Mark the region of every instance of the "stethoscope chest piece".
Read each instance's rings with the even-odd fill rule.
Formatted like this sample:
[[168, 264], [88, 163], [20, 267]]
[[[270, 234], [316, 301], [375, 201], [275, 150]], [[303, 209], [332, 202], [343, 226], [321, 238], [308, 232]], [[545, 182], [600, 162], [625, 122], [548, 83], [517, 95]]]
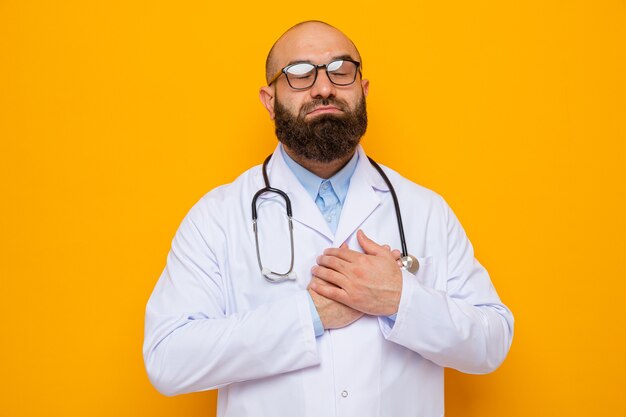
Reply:
[[414, 275], [416, 275], [419, 269], [419, 263], [416, 257], [415, 257], [411, 255], [407, 255], [400, 258], [401, 263], [403, 268]]

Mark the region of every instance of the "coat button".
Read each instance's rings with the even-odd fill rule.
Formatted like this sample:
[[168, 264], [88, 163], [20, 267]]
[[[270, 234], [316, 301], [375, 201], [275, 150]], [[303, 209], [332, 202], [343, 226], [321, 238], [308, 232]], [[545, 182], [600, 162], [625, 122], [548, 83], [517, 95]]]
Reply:
[[348, 397], [348, 392], [345, 390], [344, 389], [341, 393], [341, 396], [344, 398]]

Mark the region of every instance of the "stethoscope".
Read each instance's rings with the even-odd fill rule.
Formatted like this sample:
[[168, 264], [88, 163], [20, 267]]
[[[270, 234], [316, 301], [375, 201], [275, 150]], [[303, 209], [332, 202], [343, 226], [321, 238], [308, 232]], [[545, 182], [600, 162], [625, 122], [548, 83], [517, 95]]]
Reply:
[[[294, 266], [294, 244], [291, 201], [285, 192], [279, 189], [270, 186], [266, 167], [272, 155], [269, 155], [265, 160], [262, 167], [262, 171], [265, 187], [257, 191], [252, 200], [252, 219], [258, 264], [261, 272], [267, 281], [271, 283], [277, 283], [296, 279], [296, 275], [293, 270]], [[258, 217], [257, 212], [257, 198], [261, 195], [268, 192], [278, 194], [285, 200], [290, 238], [291, 257], [290, 264], [288, 271], [284, 273], [275, 272], [262, 265], [259, 244], [257, 224]], [[402, 268], [415, 275], [420, 267], [416, 257], [408, 254], [401, 215], [397, 196], [393, 187], [389, 179], [380, 166], [372, 159], [368, 157], [369, 161], [379, 173], [387, 185], [392, 196], [397, 220], [402, 251], [402, 255], [400, 259]]]

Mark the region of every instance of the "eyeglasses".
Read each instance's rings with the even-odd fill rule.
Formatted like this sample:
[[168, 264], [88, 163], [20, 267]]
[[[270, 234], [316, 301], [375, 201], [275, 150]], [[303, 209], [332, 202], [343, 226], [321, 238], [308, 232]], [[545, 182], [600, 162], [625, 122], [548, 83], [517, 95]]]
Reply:
[[284, 73], [291, 88], [298, 90], [304, 90], [313, 86], [317, 78], [319, 68], [326, 68], [326, 73], [331, 83], [340, 86], [347, 86], [354, 83], [360, 66], [359, 62], [348, 59], [338, 59], [327, 64], [317, 65], [309, 63], [298, 63], [286, 66], [272, 78], [268, 85], [270, 85], [278, 79]]

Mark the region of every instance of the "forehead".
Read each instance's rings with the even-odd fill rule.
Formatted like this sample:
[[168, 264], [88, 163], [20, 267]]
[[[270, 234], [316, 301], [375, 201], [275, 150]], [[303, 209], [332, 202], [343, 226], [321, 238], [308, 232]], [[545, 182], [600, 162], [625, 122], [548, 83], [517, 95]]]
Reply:
[[332, 27], [317, 23], [310, 23], [294, 28], [282, 36], [276, 44], [274, 52], [274, 62], [279, 67], [285, 66], [292, 62], [303, 61], [308, 61], [318, 64], [324, 64], [334, 58], [342, 56], [349, 56], [354, 59], [359, 59], [356, 49], [350, 40], [340, 31]]

